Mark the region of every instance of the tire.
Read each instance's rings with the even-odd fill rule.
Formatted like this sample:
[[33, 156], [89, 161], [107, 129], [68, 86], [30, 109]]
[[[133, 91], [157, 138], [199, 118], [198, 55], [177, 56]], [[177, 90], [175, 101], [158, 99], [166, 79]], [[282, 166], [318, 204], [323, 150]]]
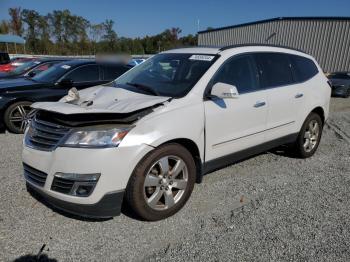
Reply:
[[125, 194], [126, 202], [136, 214], [144, 220], [153, 221], [164, 219], [178, 212], [185, 204], [192, 193], [196, 178], [196, 167], [192, 156], [186, 148], [178, 144], [172, 143], [163, 145], [147, 154], [139, 163], [136, 167], [129, 181]]
[[[312, 156], [316, 151], [319, 145], [322, 136], [323, 124], [320, 116], [315, 113], [311, 113], [304, 122], [294, 146], [294, 150], [297, 157], [303, 158], [307, 158]], [[311, 131], [312, 125], [313, 127]]]
[[6, 127], [9, 131], [14, 133], [19, 134], [23, 133], [30, 117], [31, 108], [30, 107], [32, 103], [33, 102], [25, 101], [20, 101], [22, 102], [18, 102], [11, 105], [5, 110], [4, 115], [4, 122], [6, 126]]
[[350, 89], [349, 87], [346, 93], [343, 97], [344, 98], [349, 98], [350, 96]]

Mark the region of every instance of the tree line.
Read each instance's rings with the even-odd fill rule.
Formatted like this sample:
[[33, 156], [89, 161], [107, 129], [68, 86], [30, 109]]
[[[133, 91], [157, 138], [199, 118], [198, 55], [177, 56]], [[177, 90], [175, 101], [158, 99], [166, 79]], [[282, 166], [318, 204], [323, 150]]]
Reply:
[[[108, 19], [101, 23], [95, 24], [81, 16], [75, 15], [68, 10], [55, 10], [45, 15], [40, 15], [36, 10], [22, 9], [18, 7], [8, 9], [10, 20], [2, 20], [0, 23], [0, 34], [12, 34], [24, 37], [26, 41], [25, 48], [27, 53], [35, 54], [58, 55], [91, 55], [99, 53], [116, 53], [139, 54], [153, 54], [165, 50], [181, 46], [192, 46], [197, 45], [197, 35], [180, 36], [182, 30], [176, 27], [168, 29], [156, 35], [135, 38], [123, 37], [119, 37], [113, 28], [114, 24], [114, 20]], [[17, 46], [18, 52], [25, 51], [21, 47]], [[14, 47], [10, 45], [10, 52], [14, 52]], [[0, 50], [4, 50], [5, 46], [1, 43]]]

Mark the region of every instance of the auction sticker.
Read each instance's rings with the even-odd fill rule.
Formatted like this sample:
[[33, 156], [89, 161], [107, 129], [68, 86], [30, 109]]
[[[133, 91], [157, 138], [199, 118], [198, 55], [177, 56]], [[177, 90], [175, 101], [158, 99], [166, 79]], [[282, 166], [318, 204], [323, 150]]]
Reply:
[[211, 61], [213, 60], [215, 56], [205, 55], [193, 55], [188, 59], [193, 60], [207, 61]]
[[66, 65], [62, 65], [61, 68], [66, 69], [66, 70], [70, 68], [72, 66]]

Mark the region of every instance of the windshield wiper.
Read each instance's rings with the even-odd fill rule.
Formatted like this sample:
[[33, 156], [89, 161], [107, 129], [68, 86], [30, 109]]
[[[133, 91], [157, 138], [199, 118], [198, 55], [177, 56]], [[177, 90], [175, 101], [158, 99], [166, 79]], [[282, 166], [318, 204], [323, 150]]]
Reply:
[[147, 92], [148, 93], [152, 95], [159, 96], [159, 93], [152, 88], [146, 85], [138, 83], [133, 83], [129, 82], [125, 84], [129, 85], [140, 89]]

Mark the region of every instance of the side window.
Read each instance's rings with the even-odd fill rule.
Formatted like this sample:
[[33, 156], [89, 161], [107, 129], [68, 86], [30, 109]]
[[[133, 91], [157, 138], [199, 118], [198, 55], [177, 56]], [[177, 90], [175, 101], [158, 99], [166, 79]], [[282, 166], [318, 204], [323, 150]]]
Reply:
[[225, 62], [223, 66], [222, 66], [214, 77], [213, 84], [220, 82], [236, 86], [238, 91], [240, 94], [257, 91], [258, 87], [257, 82], [257, 73], [254, 61], [251, 56], [247, 55], [242, 56], [234, 57]]
[[262, 88], [268, 88], [282, 86], [291, 84], [294, 82], [293, 79], [290, 61], [289, 60], [288, 55], [280, 53], [259, 53], [255, 55], [258, 62], [260, 71], [260, 80]]
[[84, 65], [86, 66], [77, 67], [79, 68], [75, 69], [70, 73], [65, 76], [65, 78], [69, 78], [70, 79], [74, 82], [79, 83], [79, 82], [98, 81], [99, 79], [99, 67], [96, 65]]
[[290, 57], [292, 62], [293, 72], [295, 76], [296, 81], [301, 82], [305, 81], [311, 78], [317, 74], [318, 70], [316, 66], [313, 61], [307, 58], [295, 55], [291, 55]]
[[126, 67], [122, 66], [102, 66], [103, 74], [103, 80], [106, 80], [111, 81], [117, 78], [128, 70]]

